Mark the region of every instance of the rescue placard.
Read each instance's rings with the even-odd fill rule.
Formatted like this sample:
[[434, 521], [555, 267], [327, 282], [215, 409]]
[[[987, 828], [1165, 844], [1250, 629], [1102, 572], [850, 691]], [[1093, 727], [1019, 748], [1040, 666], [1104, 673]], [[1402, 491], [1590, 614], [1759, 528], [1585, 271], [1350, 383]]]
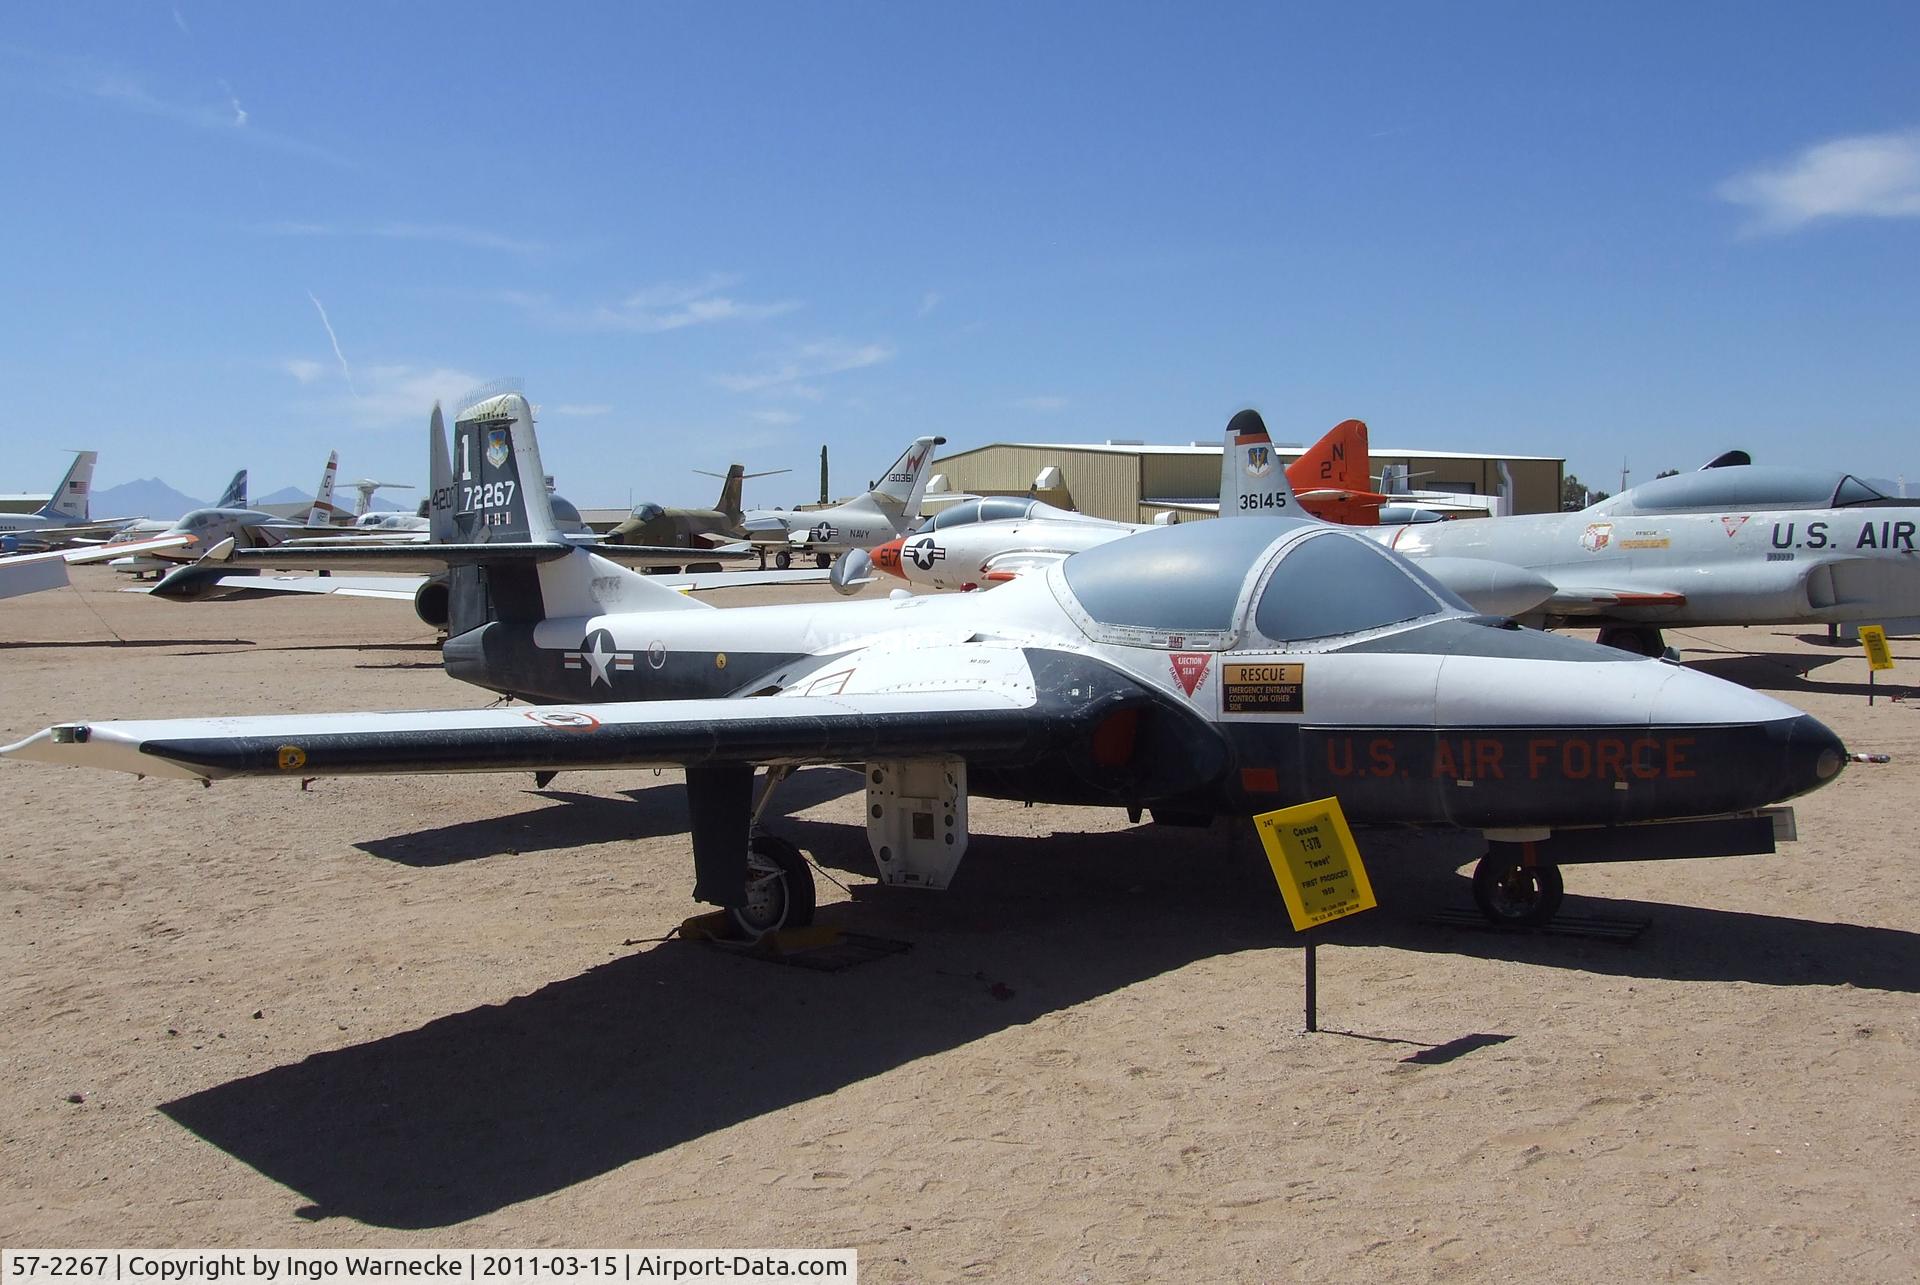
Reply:
[[1865, 650], [1872, 671], [1891, 670], [1894, 664], [1884, 627], [1879, 625], [1860, 625], [1857, 630], [1859, 639]]
[[1301, 713], [1304, 708], [1304, 663], [1230, 663], [1223, 666], [1222, 677], [1223, 713]]
[[1377, 903], [1351, 833], [1337, 798], [1329, 798], [1258, 815], [1253, 820], [1296, 931], [1375, 907]]

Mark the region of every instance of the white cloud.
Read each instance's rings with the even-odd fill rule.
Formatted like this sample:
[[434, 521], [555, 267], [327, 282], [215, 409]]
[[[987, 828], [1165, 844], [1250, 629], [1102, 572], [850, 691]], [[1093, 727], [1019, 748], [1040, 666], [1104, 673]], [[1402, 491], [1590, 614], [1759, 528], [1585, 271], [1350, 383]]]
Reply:
[[547, 408], [547, 413], [557, 416], [584, 417], [596, 417], [610, 414], [614, 408], [609, 404], [586, 404], [564, 403]]
[[775, 426], [785, 426], [799, 421], [802, 417], [793, 412], [776, 408], [749, 412], [749, 417], [759, 422]]
[[359, 391], [355, 388], [353, 373], [345, 357], [336, 334], [324, 307], [315, 295], [309, 290], [309, 297], [318, 313], [350, 390], [357, 396]]
[[943, 301], [944, 296], [938, 291], [929, 290], [924, 293], [917, 309], [917, 316], [926, 317], [936, 310]]
[[1810, 146], [1783, 163], [1738, 174], [1722, 182], [1715, 191], [1722, 199], [1748, 208], [1753, 215], [1745, 230], [1754, 233], [1787, 233], [1824, 218], [1865, 217], [1920, 217], [1920, 129], [1843, 137]]
[[1010, 404], [1017, 409], [1048, 412], [1065, 409], [1070, 403], [1068, 397], [1056, 395], [1036, 395], [1016, 399]]
[[240, 138], [257, 145], [345, 168], [351, 165], [345, 158], [315, 144], [249, 125], [250, 117], [226, 82], [219, 80], [224, 96], [223, 103], [180, 101], [153, 93], [139, 78], [125, 73], [72, 62], [55, 63], [57, 83], [44, 86], [57, 92], [76, 93], [137, 113], [202, 130]]
[[803, 381], [878, 365], [891, 359], [896, 353], [890, 346], [878, 343], [850, 344], [835, 340], [825, 340], [798, 345], [768, 361], [760, 370], [748, 373], [714, 376], [714, 382], [727, 390], [739, 393], [760, 392], [780, 393], [817, 401], [822, 393], [818, 387]]
[[393, 425], [416, 426], [425, 423], [436, 400], [451, 412], [460, 404], [460, 399], [483, 382], [482, 377], [454, 368], [394, 364], [363, 368], [363, 389], [350, 406], [344, 408], [357, 423], [373, 427]]
[[[358, 372], [358, 391], [343, 386], [344, 378], [328, 382], [332, 370], [321, 362], [299, 359], [281, 362], [281, 368], [304, 386], [315, 386], [321, 394], [318, 404], [329, 417], [360, 427], [414, 427], [424, 424], [436, 400], [449, 412], [463, 404], [462, 398], [483, 384], [482, 377], [455, 368], [398, 364], [363, 366]], [[553, 407], [553, 413], [567, 413], [572, 407]]]
[[218, 83], [227, 96], [230, 109], [233, 115], [232, 125], [237, 129], [246, 126], [248, 114], [239, 101], [237, 95], [230, 84], [221, 78]]
[[525, 310], [534, 320], [563, 329], [632, 331], [638, 333], [662, 333], [694, 326], [723, 322], [762, 320], [795, 311], [802, 305], [793, 299], [748, 303], [723, 292], [737, 283], [738, 278], [716, 274], [694, 284], [667, 283], [641, 288], [614, 302], [578, 307], [556, 305], [548, 295], [506, 291], [501, 297]]
[[185, 35], [191, 37], [192, 34], [187, 22], [178, 6], [174, 4], [171, 8], [172, 19], [178, 29]]
[[399, 221], [362, 225], [341, 225], [294, 221], [281, 221], [259, 226], [256, 230], [270, 236], [329, 238], [338, 237], [372, 238], [434, 242], [520, 254], [539, 254], [550, 248], [544, 243], [516, 238], [459, 224], [417, 223]]

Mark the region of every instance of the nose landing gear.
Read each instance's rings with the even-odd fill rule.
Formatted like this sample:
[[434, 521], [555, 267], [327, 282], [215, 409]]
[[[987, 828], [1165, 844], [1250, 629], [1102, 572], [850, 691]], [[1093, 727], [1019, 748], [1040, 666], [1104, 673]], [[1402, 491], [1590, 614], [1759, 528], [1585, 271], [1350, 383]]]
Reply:
[[1525, 865], [1517, 854], [1491, 852], [1476, 864], [1472, 880], [1472, 891], [1477, 906], [1486, 919], [1498, 926], [1537, 927], [1548, 923], [1560, 908], [1564, 895], [1564, 885], [1560, 868], [1552, 864]]

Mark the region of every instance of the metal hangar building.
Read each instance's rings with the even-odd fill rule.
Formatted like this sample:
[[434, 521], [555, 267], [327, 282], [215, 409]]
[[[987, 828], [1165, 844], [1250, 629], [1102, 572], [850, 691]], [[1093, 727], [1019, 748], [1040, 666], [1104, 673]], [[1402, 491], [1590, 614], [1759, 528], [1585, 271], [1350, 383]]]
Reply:
[[[1145, 523], [1187, 504], [1218, 502], [1221, 443], [1155, 446], [1136, 441], [1111, 440], [1104, 443], [997, 443], [936, 458], [932, 466], [948, 491], [993, 495], [1026, 495], [1043, 469], [1058, 468], [1078, 510], [1101, 518]], [[1448, 492], [1464, 496], [1498, 496], [1501, 487], [1500, 466], [1504, 462], [1512, 481], [1511, 513], [1539, 513], [1559, 510], [1565, 458], [1371, 447], [1370, 468], [1376, 480], [1383, 466], [1406, 465], [1415, 490]], [[1275, 444], [1282, 463], [1291, 463], [1305, 451], [1303, 444]]]

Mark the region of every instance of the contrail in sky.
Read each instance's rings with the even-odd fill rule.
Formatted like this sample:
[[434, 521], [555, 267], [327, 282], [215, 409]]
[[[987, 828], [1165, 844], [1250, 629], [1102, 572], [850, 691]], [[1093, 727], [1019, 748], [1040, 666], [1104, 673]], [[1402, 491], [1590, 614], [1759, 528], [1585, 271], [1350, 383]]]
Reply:
[[342, 350], [324, 307], [315, 295], [309, 289], [308, 294], [318, 313], [331, 342], [334, 351], [350, 389], [357, 400], [358, 394], [351, 370]]

